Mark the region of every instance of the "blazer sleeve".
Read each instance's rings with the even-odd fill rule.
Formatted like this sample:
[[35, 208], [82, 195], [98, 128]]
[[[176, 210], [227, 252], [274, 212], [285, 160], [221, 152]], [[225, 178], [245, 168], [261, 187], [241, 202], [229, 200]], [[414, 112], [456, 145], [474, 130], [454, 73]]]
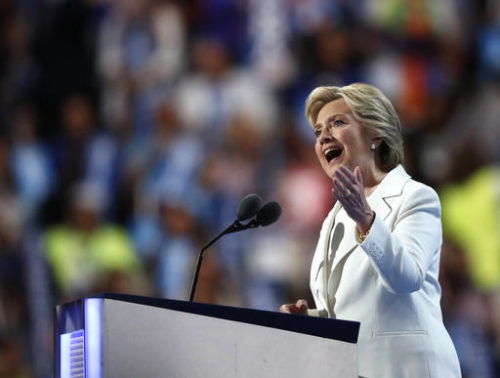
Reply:
[[439, 199], [435, 191], [427, 186], [413, 182], [413, 188], [403, 192], [403, 199], [394, 223], [392, 229], [376, 215], [369, 234], [361, 245], [362, 249], [368, 254], [375, 269], [382, 279], [385, 287], [391, 292], [399, 294], [417, 291], [422, 287], [426, 274], [434, 259], [440, 252], [442, 240], [441, 211]]
[[325, 318], [328, 317], [328, 313], [326, 310], [322, 309], [308, 309], [307, 311], [307, 315], [317, 317], [321, 317]]

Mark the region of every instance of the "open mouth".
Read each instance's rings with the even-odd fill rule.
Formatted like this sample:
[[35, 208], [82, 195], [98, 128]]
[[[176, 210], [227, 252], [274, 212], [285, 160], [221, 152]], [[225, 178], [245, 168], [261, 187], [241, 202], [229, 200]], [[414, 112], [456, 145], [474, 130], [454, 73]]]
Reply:
[[333, 160], [341, 155], [343, 150], [341, 148], [333, 147], [334, 148], [329, 148], [324, 151], [324, 155], [328, 163], [329, 163]]

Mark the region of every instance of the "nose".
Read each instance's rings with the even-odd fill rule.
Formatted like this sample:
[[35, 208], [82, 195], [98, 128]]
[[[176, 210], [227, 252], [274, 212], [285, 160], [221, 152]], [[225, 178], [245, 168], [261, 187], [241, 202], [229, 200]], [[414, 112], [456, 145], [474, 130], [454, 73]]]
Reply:
[[319, 139], [320, 144], [323, 144], [329, 142], [334, 138], [331, 128], [327, 126], [322, 129], [320, 134]]

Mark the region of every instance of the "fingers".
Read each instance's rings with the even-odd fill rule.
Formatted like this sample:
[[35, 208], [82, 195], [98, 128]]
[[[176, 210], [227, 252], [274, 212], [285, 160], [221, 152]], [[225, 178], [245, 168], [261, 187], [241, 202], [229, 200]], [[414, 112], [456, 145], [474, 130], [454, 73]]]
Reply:
[[354, 186], [359, 185], [358, 180], [354, 174], [347, 168], [343, 166], [341, 166], [335, 173], [336, 179], [337, 179], [342, 183], [345, 188], [352, 192], [354, 192], [358, 189]]
[[296, 303], [288, 304], [284, 304], [280, 306], [279, 310], [281, 313], [300, 314], [304, 315], [307, 314], [308, 306], [308, 305], [307, 301], [303, 299], [299, 299]]
[[363, 179], [361, 171], [361, 169], [357, 166], [354, 171], [354, 173], [355, 177], [361, 186], [363, 187]]
[[[357, 179], [355, 175], [351, 170], [344, 166], [341, 166], [339, 170], [337, 170], [351, 181], [356, 183]], [[357, 165], [354, 170], [355, 172], [357, 168], [359, 171], [359, 167]]]
[[308, 305], [307, 301], [303, 299], [299, 299], [296, 303], [296, 308], [302, 311], [305, 310], [307, 311], [308, 307]]
[[357, 223], [361, 222], [362, 224], [366, 223], [367, 218], [367, 214], [370, 214], [370, 222], [372, 218], [372, 212], [366, 199], [364, 191], [361, 169], [357, 166], [354, 170], [354, 172], [343, 166], [335, 171], [335, 176], [333, 179], [333, 184], [332, 193], [344, 208], [349, 217]]
[[291, 313], [290, 306], [293, 304], [284, 304], [280, 306], [279, 311], [279, 312], [284, 313]]
[[[332, 192], [337, 199], [341, 201], [341, 203], [348, 202], [354, 199], [354, 197], [359, 194], [363, 190], [361, 173], [359, 167], [355, 167], [355, 173], [351, 172], [348, 168], [342, 166], [335, 172], [335, 176], [333, 179], [333, 188]], [[359, 179], [359, 178], [361, 178], [361, 183]], [[351, 196], [352, 193], [354, 196]]]
[[338, 200], [339, 199], [345, 198], [347, 194], [347, 190], [346, 189], [337, 179], [333, 179], [333, 186], [332, 191]]

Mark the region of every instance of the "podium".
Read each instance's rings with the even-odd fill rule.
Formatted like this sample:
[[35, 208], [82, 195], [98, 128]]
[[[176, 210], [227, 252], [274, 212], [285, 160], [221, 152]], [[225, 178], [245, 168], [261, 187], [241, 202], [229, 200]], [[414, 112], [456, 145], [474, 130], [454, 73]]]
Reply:
[[57, 306], [56, 310], [55, 343], [55, 376], [61, 378], [78, 377], [95, 378], [128, 377], [132, 378], [177, 377], [181, 378], [212, 377], [357, 377], [357, 354], [356, 345], [359, 329], [359, 322], [320, 318], [214, 305], [129, 295], [106, 293]]

